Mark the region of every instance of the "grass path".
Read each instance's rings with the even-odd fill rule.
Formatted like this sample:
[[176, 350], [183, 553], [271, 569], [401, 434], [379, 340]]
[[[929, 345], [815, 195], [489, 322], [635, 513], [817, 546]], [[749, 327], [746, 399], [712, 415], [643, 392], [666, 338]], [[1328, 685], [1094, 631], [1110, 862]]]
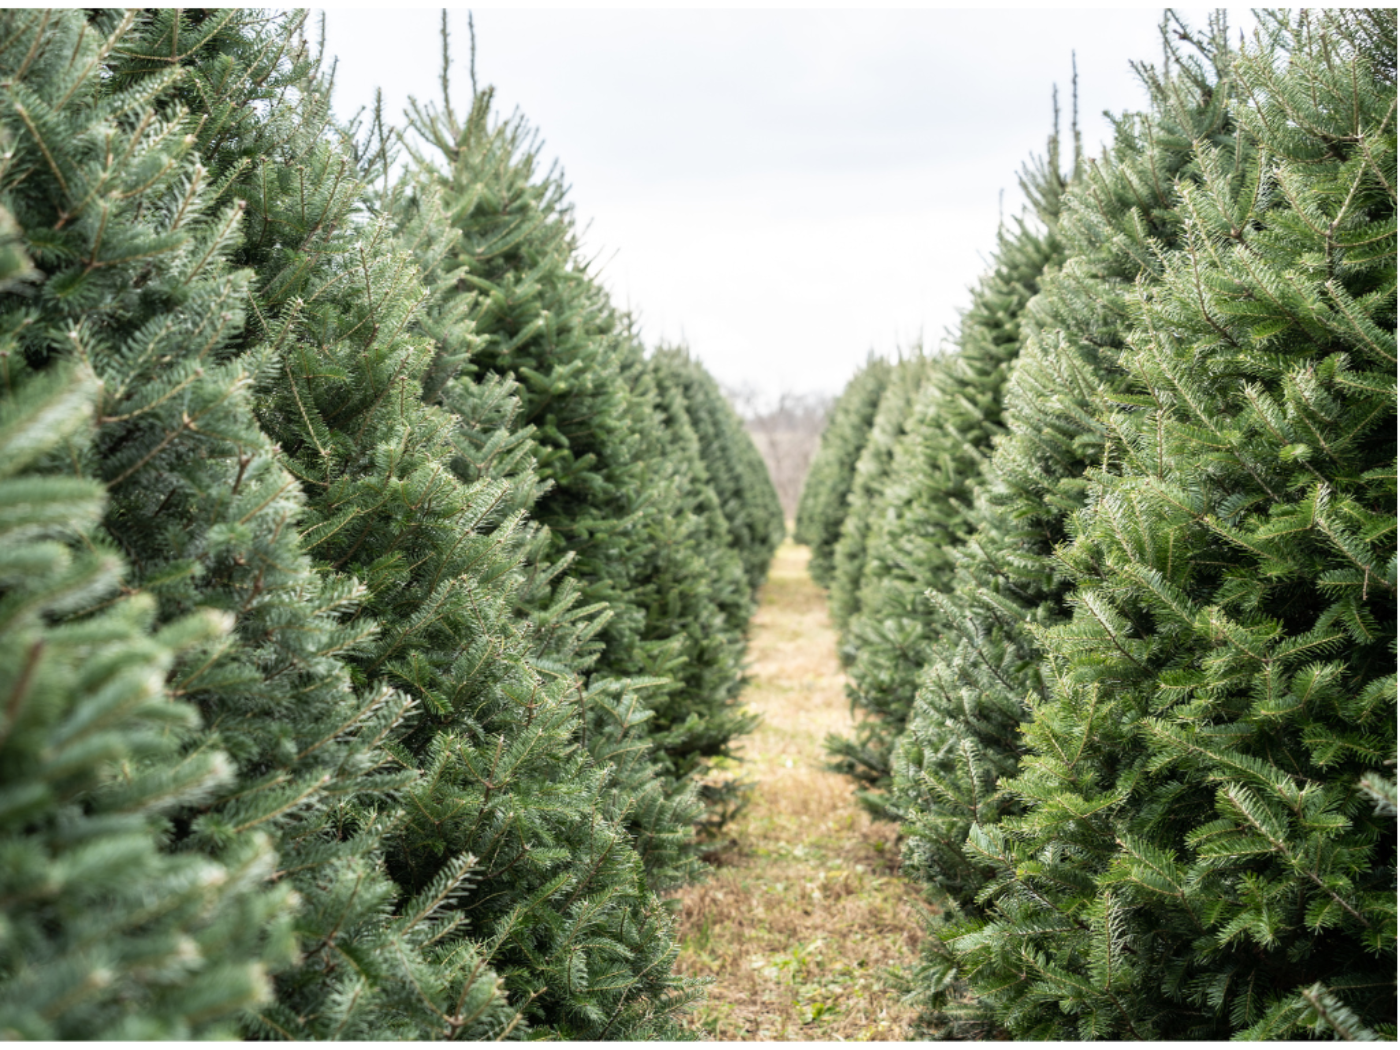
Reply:
[[808, 549], [787, 542], [778, 552], [760, 601], [750, 645], [751, 681], [744, 695], [748, 706], [764, 715], [764, 723], [744, 742], [741, 774], [758, 782], [752, 802], [729, 828], [708, 881], [680, 890], [682, 950], [676, 969], [688, 975], [716, 977], [706, 1004], [695, 1011], [691, 1024], [702, 1038], [725, 1040], [904, 1039], [913, 1012], [900, 1004], [881, 976], [884, 967], [913, 960], [921, 923], [911, 903], [914, 892], [898, 878], [894, 828], [873, 822], [853, 801], [850, 780], [822, 769], [824, 736], [848, 730], [852, 723], [823, 592], [806, 575]]

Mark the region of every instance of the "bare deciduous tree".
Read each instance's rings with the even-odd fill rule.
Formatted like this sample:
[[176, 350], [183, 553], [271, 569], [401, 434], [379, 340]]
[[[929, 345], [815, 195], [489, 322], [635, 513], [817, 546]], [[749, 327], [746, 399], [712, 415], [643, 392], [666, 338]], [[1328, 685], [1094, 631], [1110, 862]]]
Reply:
[[787, 519], [791, 521], [794, 517], [808, 470], [835, 398], [828, 394], [784, 390], [774, 398], [746, 385], [738, 388], [726, 388], [725, 393], [742, 419], [766, 463]]

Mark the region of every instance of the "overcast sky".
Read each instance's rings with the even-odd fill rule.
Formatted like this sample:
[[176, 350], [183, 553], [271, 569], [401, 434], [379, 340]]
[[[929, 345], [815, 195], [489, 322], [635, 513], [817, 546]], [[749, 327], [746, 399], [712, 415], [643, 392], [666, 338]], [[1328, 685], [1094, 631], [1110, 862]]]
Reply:
[[[1008, 217], [1022, 208], [1015, 175], [1051, 131], [1051, 86], [1059, 84], [1067, 136], [1072, 51], [1078, 56], [1081, 125], [1090, 155], [1110, 136], [1103, 112], [1140, 109], [1146, 100], [1129, 62], [1160, 62], [1159, 7], [1090, 10], [475, 10], [478, 83], [495, 85], [502, 114], [518, 107], [543, 138], [545, 159], [561, 161], [590, 254], [615, 301], [635, 311], [648, 345], [683, 339], [721, 382], [765, 392], [838, 392], [870, 350], [890, 356], [920, 339], [933, 349], [956, 320], [995, 243], [1000, 190]], [[439, 98], [439, 10], [333, 10], [326, 14], [327, 53], [339, 57], [335, 109], [347, 116], [383, 87], [388, 115], [399, 115], [408, 96]], [[455, 108], [469, 108], [467, 12], [450, 11]], [[1204, 27], [1205, 10], [1186, 10], [1190, 24]]]

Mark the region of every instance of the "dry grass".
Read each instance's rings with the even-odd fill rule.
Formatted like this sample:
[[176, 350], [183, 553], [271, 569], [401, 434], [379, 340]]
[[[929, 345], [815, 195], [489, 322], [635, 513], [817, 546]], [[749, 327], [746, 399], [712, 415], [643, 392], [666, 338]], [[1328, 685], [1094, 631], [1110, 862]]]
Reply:
[[848, 779], [822, 770], [824, 736], [849, 730], [852, 723], [823, 594], [806, 576], [807, 550], [787, 543], [779, 550], [756, 617], [750, 652], [752, 681], [744, 695], [749, 706], [764, 714], [764, 722], [745, 743], [743, 775], [758, 782], [754, 800], [732, 825], [712, 860], [717, 868], [707, 882], [680, 891], [682, 950], [677, 968], [687, 975], [716, 977], [707, 1004], [696, 1009], [690, 1023], [702, 1037], [721, 1040], [840, 1040], [905, 1038], [913, 1015], [888, 988], [881, 972], [888, 966], [913, 961], [921, 924], [911, 904], [913, 890], [899, 879], [894, 828], [873, 822], [854, 802]]

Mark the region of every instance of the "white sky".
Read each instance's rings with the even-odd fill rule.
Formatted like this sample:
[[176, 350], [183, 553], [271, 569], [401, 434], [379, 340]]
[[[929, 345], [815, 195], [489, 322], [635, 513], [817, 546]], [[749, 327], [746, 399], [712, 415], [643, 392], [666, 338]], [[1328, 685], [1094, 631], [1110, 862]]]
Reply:
[[[1051, 126], [1051, 87], [1058, 82], [1067, 140], [1072, 50], [1077, 53], [1085, 151], [1095, 155], [1111, 133], [1102, 112], [1140, 109], [1146, 101], [1129, 61], [1160, 62], [1159, 7], [1086, 10], [570, 10], [475, 9], [478, 83], [495, 85], [502, 115], [518, 107], [544, 141], [543, 159], [561, 161], [589, 255], [605, 262], [601, 277], [618, 304], [632, 307], [648, 344], [683, 339], [721, 382], [765, 392], [838, 392], [870, 350], [890, 356], [920, 337], [932, 349], [956, 320], [995, 243], [1000, 189], [1008, 218], [1022, 207], [1015, 177], [1027, 158], [1042, 151]], [[387, 116], [395, 120], [408, 96], [439, 98], [438, 9], [337, 10], [326, 14], [327, 55], [339, 56], [335, 109], [346, 117], [384, 88]], [[469, 107], [467, 12], [451, 10], [454, 106]], [[1190, 25], [1205, 28], [1205, 10], [1182, 9]], [[1245, 13], [1232, 11], [1231, 25], [1248, 25]]]

